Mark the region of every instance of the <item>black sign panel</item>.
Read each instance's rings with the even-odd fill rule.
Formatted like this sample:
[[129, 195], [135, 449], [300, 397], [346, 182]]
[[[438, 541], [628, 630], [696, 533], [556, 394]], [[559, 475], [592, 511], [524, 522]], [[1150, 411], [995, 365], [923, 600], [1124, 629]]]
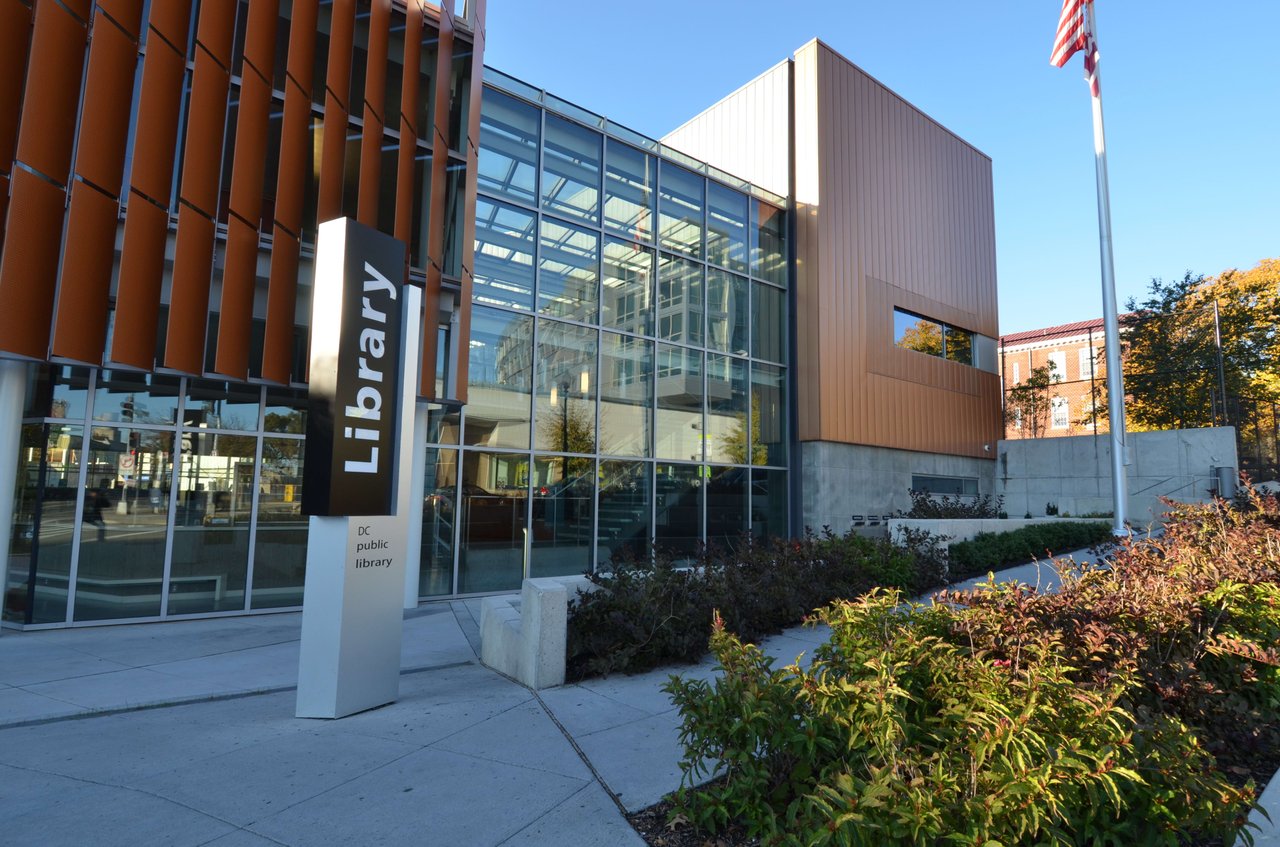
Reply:
[[302, 513], [315, 516], [389, 515], [394, 513], [399, 439], [398, 429], [401, 385], [402, 286], [405, 264], [405, 245], [399, 240], [345, 217], [319, 226], [312, 311], [308, 411], [302, 498]]

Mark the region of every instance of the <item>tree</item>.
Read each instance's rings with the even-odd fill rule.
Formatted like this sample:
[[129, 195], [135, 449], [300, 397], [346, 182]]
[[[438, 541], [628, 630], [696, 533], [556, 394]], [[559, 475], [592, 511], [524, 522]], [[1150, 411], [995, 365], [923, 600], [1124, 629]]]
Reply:
[[[1127, 423], [1130, 429], [1174, 429], [1235, 422], [1242, 398], [1270, 403], [1280, 399], [1280, 366], [1280, 260], [1271, 259], [1246, 272], [1230, 270], [1211, 278], [1189, 274], [1174, 282], [1152, 281], [1147, 299], [1139, 303], [1132, 297], [1126, 305], [1132, 314], [1123, 321], [1128, 350], [1124, 366]], [[1216, 302], [1221, 340], [1221, 361], [1213, 323]]]
[[941, 324], [922, 318], [902, 332], [897, 342], [897, 346], [939, 357], [943, 356], [943, 336]]
[[1006, 424], [1015, 427], [1023, 438], [1038, 438], [1044, 434], [1049, 424], [1049, 413], [1051, 405], [1050, 386], [1055, 383], [1054, 374], [1057, 366], [1050, 360], [1047, 364], [1033, 368], [1027, 379], [1008, 390], [1006, 397], [1005, 416]]

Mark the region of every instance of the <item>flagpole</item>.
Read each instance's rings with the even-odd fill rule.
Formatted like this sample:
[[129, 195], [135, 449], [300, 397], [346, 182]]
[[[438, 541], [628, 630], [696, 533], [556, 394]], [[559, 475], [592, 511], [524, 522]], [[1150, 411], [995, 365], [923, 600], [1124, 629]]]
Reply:
[[[1110, 434], [1112, 485], [1114, 508], [1113, 534], [1118, 537], [1128, 536], [1129, 531], [1126, 525], [1128, 498], [1124, 395], [1114, 274], [1106, 151], [1102, 105], [1100, 91], [1100, 60], [1093, 65], [1093, 78], [1090, 84], [1096, 163], [1097, 196], [1100, 239], [1100, 255], [1104, 319], [1104, 331]], [[1097, 32], [1094, 17], [1094, 2], [1087, 2], [1088, 29], [1097, 45]]]

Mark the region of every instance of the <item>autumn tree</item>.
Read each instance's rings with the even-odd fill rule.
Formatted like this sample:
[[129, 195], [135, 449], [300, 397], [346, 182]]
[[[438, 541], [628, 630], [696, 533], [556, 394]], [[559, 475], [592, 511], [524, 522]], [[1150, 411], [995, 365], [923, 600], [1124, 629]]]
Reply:
[[1006, 394], [1005, 416], [1006, 424], [1015, 427], [1023, 438], [1040, 438], [1048, 428], [1051, 403], [1050, 386], [1054, 384], [1056, 365], [1051, 360], [1047, 364], [1033, 368], [1027, 379], [1010, 388]]

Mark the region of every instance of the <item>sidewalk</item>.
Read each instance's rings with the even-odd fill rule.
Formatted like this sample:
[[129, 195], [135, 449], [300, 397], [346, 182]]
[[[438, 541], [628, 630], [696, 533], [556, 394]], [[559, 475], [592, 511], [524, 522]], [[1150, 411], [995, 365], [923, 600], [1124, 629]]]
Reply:
[[[0, 635], [0, 811], [5, 843], [53, 845], [319, 845], [424, 843], [449, 847], [643, 845], [621, 814], [648, 806], [679, 785], [678, 715], [660, 689], [671, 672], [704, 677], [714, 674], [712, 661], [634, 676], [616, 676], [534, 693], [478, 663], [478, 601], [429, 604], [406, 614], [399, 702], [336, 722], [293, 718], [300, 613]], [[821, 642], [824, 632], [796, 627], [766, 641], [765, 650], [787, 662]], [[1035, 565], [999, 573], [999, 577], [1037, 583]], [[1280, 845], [1276, 834], [1259, 837], [1258, 845]], [[1041, 567], [1044, 588], [1057, 575]]]

